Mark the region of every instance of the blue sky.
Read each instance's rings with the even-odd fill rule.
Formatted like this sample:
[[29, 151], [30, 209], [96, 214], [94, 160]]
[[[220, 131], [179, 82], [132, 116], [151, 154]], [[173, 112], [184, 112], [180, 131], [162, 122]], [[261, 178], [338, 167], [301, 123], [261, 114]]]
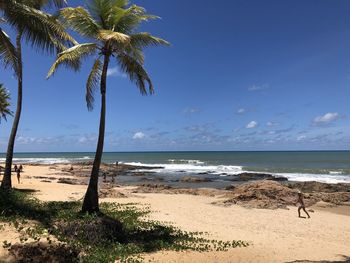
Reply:
[[[158, 15], [163, 18], [146, 24], [139, 29], [165, 38], [172, 43], [171, 47], [150, 48], [146, 50], [146, 67], [155, 85], [156, 95], [147, 97], [141, 96], [135, 86], [112, 63], [108, 80], [107, 119], [105, 151], [203, 150], [350, 150], [350, 112], [349, 108], [350, 88], [350, 2], [346, 0], [314, 0], [302, 1], [256, 0], [214, 1], [186, 1], [154, 0], [133, 2], [145, 7], [149, 13]], [[96, 94], [95, 111], [87, 112], [84, 95], [87, 73], [93, 64], [88, 59], [78, 74], [62, 68], [52, 79], [46, 81], [45, 77], [54, 57], [39, 53], [29, 47], [24, 47], [24, 94], [23, 111], [15, 151], [95, 151], [99, 119], [99, 93]], [[16, 101], [16, 82], [9, 71], [1, 69], [0, 80], [11, 92], [13, 106]], [[4, 153], [13, 119], [9, 118], [8, 122], [0, 122], [0, 151]], [[84, 4], [84, 1], [69, 1], [75, 5]]]

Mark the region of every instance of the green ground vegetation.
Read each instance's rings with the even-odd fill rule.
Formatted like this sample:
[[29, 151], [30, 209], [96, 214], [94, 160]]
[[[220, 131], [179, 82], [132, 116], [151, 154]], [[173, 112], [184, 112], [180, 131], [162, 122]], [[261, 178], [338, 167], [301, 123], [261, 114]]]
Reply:
[[7, 223], [15, 228], [19, 234], [19, 242], [12, 244], [8, 241], [4, 241], [2, 245], [19, 259], [23, 258], [40, 257], [41, 260], [61, 262], [113, 262], [117, 259], [121, 262], [143, 262], [142, 254], [164, 250], [190, 250], [203, 252], [208, 251], [223, 251], [236, 247], [248, 246], [248, 242], [240, 241], [230, 241], [226, 242], [209, 239], [207, 233], [198, 233], [186, 232], [167, 224], [149, 219], [150, 208], [131, 203], [127, 204], [101, 203], [101, 212], [90, 215], [81, 213], [81, 202], [42, 202], [34, 198], [30, 190], [18, 190], [14, 189], [6, 191], [0, 191], [0, 230], [4, 229]]

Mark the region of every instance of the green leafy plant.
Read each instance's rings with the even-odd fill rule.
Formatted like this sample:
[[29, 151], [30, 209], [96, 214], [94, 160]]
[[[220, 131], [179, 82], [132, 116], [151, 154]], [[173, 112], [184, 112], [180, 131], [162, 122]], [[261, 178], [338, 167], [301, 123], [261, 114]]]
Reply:
[[22, 247], [14, 246], [6, 242], [6, 247], [11, 250], [16, 249], [24, 252], [28, 240], [38, 245], [30, 249], [39, 249], [43, 242], [47, 243], [45, 250], [50, 251], [52, 255], [59, 252], [60, 257], [64, 252], [67, 258], [74, 256], [74, 260], [86, 262], [112, 262], [117, 259], [123, 262], [142, 262], [141, 253], [147, 253], [162, 250], [190, 250], [202, 252], [207, 251], [224, 251], [236, 247], [243, 247], [249, 244], [243, 241], [219, 241], [204, 237], [207, 233], [199, 232], [186, 232], [172, 226], [147, 218], [151, 210], [147, 207], [140, 207], [136, 204], [131, 203], [127, 204], [101, 203], [101, 213], [88, 214], [80, 212], [81, 202], [41, 202], [26, 193], [13, 190], [6, 193], [0, 190], [0, 221], [5, 221], [14, 226], [21, 235]]

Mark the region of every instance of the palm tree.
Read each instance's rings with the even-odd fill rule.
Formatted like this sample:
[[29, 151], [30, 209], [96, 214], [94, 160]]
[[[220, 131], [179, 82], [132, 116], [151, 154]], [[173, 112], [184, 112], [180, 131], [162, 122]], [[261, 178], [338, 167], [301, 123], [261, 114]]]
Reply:
[[168, 45], [167, 41], [153, 36], [147, 32], [136, 33], [137, 27], [144, 21], [158, 18], [158, 17], [147, 14], [144, 8], [134, 5], [129, 5], [128, 0], [91, 0], [88, 9], [81, 7], [72, 8], [70, 7], [62, 9], [60, 14], [67, 26], [82, 36], [95, 41], [91, 43], [78, 44], [72, 47], [59, 54], [57, 59], [49, 71], [48, 78], [53, 74], [59, 65], [63, 64], [76, 70], [78, 70], [81, 64], [81, 60], [90, 56], [94, 56], [94, 63], [91, 71], [87, 79], [86, 88], [86, 99], [88, 110], [93, 110], [94, 94], [94, 90], [100, 85], [101, 103], [99, 133], [97, 147], [88, 188], [83, 201], [82, 211], [90, 213], [99, 212], [98, 195], [98, 178], [104, 144], [105, 126], [106, 104], [107, 72], [111, 58], [115, 58], [122, 71], [128, 75], [131, 81], [135, 83], [142, 95], [153, 94], [153, 86], [151, 80], [143, 66], [144, 62], [143, 48], [149, 46]]
[[20, 119], [22, 108], [23, 69], [22, 52], [22, 38], [38, 49], [53, 53], [57, 50], [62, 51], [64, 45], [75, 41], [66, 33], [64, 28], [55, 17], [39, 10], [44, 4], [53, 4], [60, 8], [66, 3], [65, 0], [0, 0], [0, 9], [2, 10], [7, 23], [15, 28], [17, 32], [16, 36], [15, 47], [11, 44], [11, 42], [7, 35], [1, 29], [0, 34], [0, 54], [6, 65], [11, 65], [15, 72], [17, 77], [18, 85], [17, 104], [16, 111], [9, 139], [6, 158], [5, 170], [1, 188], [8, 189], [12, 187], [11, 176], [11, 170], [15, 141]]
[[12, 116], [12, 111], [9, 109], [10, 103], [9, 104], [10, 97], [9, 93], [7, 91], [3, 85], [4, 84], [0, 84], [0, 121], [1, 123], [1, 119], [7, 120], [7, 116], [9, 115]]

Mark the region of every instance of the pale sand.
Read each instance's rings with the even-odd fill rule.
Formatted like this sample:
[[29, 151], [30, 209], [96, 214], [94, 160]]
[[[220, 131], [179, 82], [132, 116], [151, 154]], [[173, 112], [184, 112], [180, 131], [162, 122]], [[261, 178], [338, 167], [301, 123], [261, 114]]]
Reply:
[[[160, 221], [169, 222], [185, 231], [201, 231], [208, 232], [211, 238], [222, 240], [242, 240], [250, 242], [250, 246], [246, 248], [237, 248], [224, 252], [199, 253], [195, 252], [160, 252], [145, 256], [146, 261], [153, 262], [289, 262], [297, 260], [328, 261], [345, 260], [344, 256], [350, 258], [350, 222], [349, 209], [338, 207], [332, 213], [332, 208], [324, 208], [320, 205], [313, 207], [315, 213], [310, 213], [312, 219], [298, 219], [296, 207], [290, 207], [288, 211], [280, 209], [276, 210], [248, 209], [237, 206], [223, 207], [210, 204], [218, 199], [213, 197], [186, 195], [154, 194], [133, 194], [130, 198], [104, 199], [100, 201], [127, 203], [134, 202], [142, 204], [149, 204], [153, 212], [150, 217]], [[25, 171], [22, 175], [23, 183], [18, 185], [15, 175], [13, 183], [15, 188], [39, 190], [35, 194], [41, 201], [56, 200], [62, 201], [69, 200], [78, 200], [83, 198], [87, 185], [76, 185], [58, 184], [54, 179], [52, 183], [39, 182], [43, 179], [26, 179], [27, 176], [45, 176], [59, 178], [58, 170], [50, 170], [48, 166], [24, 166]], [[16, 236], [8, 227], [0, 236], [0, 243], [4, 240], [15, 240]], [[123, 187], [118, 189], [128, 193], [132, 187]], [[7, 251], [0, 247], [0, 254], [3, 258]]]

